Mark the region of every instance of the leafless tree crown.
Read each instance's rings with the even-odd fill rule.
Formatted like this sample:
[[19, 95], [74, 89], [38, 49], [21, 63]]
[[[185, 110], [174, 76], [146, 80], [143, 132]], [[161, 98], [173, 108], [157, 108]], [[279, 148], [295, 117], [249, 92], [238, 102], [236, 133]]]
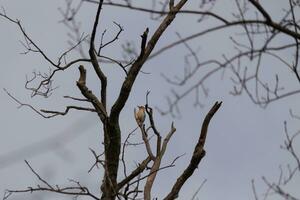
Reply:
[[[16, 98], [7, 88], [3, 90], [21, 107], [28, 107], [45, 119], [68, 114], [70, 110], [93, 112], [99, 117], [99, 122], [103, 124], [104, 152], [98, 154], [96, 150], [90, 149], [95, 161], [89, 171], [99, 167], [104, 171], [103, 179], [100, 187], [101, 195], [92, 194], [88, 188], [82, 185], [78, 181], [70, 180], [71, 186], [63, 187], [51, 184], [46, 180], [26, 160], [26, 164], [41, 184], [34, 187], [29, 187], [23, 190], [7, 190], [3, 199], [7, 199], [15, 193], [46, 191], [78, 197], [85, 196], [95, 199], [111, 200], [116, 199], [152, 199], [152, 188], [159, 171], [174, 166], [177, 157], [166, 166], [161, 166], [161, 162], [171, 138], [176, 131], [175, 125], [171, 122], [169, 132], [161, 133], [153, 117], [154, 112], [148, 101], [149, 92], [146, 93], [146, 101], [144, 106], [148, 121], [142, 122], [137, 119], [137, 128], [127, 135], [125, 141], [121, 141], [121, 135], [125, 134], [120, 128], [120, 114], [126, 105], [134, 84], [139, 73], [145, 73], [142, 68], [146, 62], [163, 55], [166, 51], [175, 49], [180, 45], [184, 46], [185, 52], [181, 52], [184, 61], [183, 74], [172, 77], [168, 74], [161, 75], [165, 81], [172, 85], [171, 95], [167, 97], [167, 108], [158, 108], [159, 113], [176, 116], [180, 114], [180, 101], [189, 95], [194, 94], [195, 98], [194, 106], [203, 106], [203, 96], [208, 96], [209, 92], [206, 81], [210, 78], [219, 74], [229, 76], [233, 87], [230, 93], [235, 96], [245, 93], [254, 104], [264, 107], [275, 101], [300, 94], [299, 86], [300, 78], [298, 66], [299, 58], [299, 47], [300, 31], [298, 14], [300, 5], [299, 1], [293, 0], [285, 0], [285, 6], [280, 13], [275, 13], [266, 8], [269, 2], [255, 0], [229, 1], [203, 0], [199, 1], [177, 0], [148, 1], [150, 7], [143, 7], [137, 6], [137, 2], [132, 0], [115, 1], [107, 0], [82, 0], [75, 3], [71, 0], [66, 0], [66, 7], [59, 10], [62, 16], [61, 22], [69, 29], [69, 42], [70, 48], [66, 50], [55, 60], [51, 59], [26, 31], [21, 22], [7, 14], [3, 8], [0, 13], [0, 17], [17, 26], [24, 38], [21, 44], [25, 49], [24, 54], [34, 53], [43, 57], [50, 67], [48, 72], [33, 71], [32, 77], [26, 77], [25, 88], [30, 91], [32, 97], [38, 96], [49, 97], [57, 88], [52, 84], [57, 74], [66, 72], [71, 68], [78, 65], [79, 75], [76, 85], [83, 97], [63, 96], [77, 104], [67, 105], [64, 111], [39, 109]], [[123, 59], [105, 55], [104, 48], [115, 45], [125, 28], [117, 22], [112, 22], [118, 30], [107, 39], [107, 30], [99, 34], [96, 29], [101, 25], [102, 10], [107, 7], [130, 10], [130, 12], [142, 12], [157, 22], [157, 27], [150, 30], [146, 27], [141, 35], [139, 48], [130, 42], [122, 43]], [[169, 187], [169, 191], [164, 199], [176, 199], [185, 182], [190, 178], [202, 159], [205, 155], [204, 147], [208, 130], [209, 122], [221, 106], [221, 102], [216, 102], [209, 111], [203, 121], [201, 130], [190, 161], [185, 169], [178, 177], [175, 183]], [[266, 197], [272, 192], [278, 194], [285, 199], [298, 199], [285, 191], [283, 187], [291, 181], [300, 168], [299, 157], [295, 151], [294, 142], [299, 132], [293, 135], [289, 134], [287, 123], [284, 123], [286, 140], [282, 148], [288, 151], [296, 161], [296, 167], [288, 167], [288, 175], [285, 179], [281, 173], [278, 183], [272, 183], [265, 178], [263, 180], [269, 188]], [[231, 50], [220, 55], [204, 59], [200, 57], [201, 51], [193, 46], [191, 42], [197, 41], [208, 35], [227, 30], [232, 30], [229, 40], [232, 45]], [[184, 36], [179, 32], [175, 33], [178, 39], [160, 48], [156, 47], [162, 35], [166, 34], [166, 30], [179, 16], [192, 16], [189, 22], [200, 29]], [[108, 91], [107, 90], [108, 78], [103, 69], [103, 65], [110, 65], [117, 66], [125, 75], [115, 102], [107, 102]], [[77, 18], [77, 14], [83, 9], [83, 4], [95, 5], [97, 9], [89, 35], [82, 34], [80, 23]], [[143, 161], [139, 162], [134, 170], [128, 172], [126, 158], [126, 148], [131, 145], [144, 145], [147, 153]], [[276, 61], [282, 70], [287, 72], [296, 83], [296, 87], [291, 87], [282, 81], [282, 74], [272, 70], [266, 63], [269, 58]], [[99, 81], [99, 87], [97, 91], [91, 90], [87, 81], [89, 73], [95, 73]], [[216, 10], [217, 6], [225, 6], [224, 3], [231, 4], [234, 8], [229, 18], [226, 12], [221, 13]], [[133, 143], [129, 140], [137, 129], [142, 133], [141, 142]], [[68, 60], [68, 55], [74, 52], [79, 53], [77, 58], [73, 60]], [[258, 198], [253, 180], [253, 191], [256, 200]], [[291, 56], [287, 58], [283, 56], [288, 52]], [[118, 173], [120, 168], [123, 172], [122, 176]], [[292, 117], [298, 117], [291, 112]], [[89, 65], [92, 69], [85, 67]]]

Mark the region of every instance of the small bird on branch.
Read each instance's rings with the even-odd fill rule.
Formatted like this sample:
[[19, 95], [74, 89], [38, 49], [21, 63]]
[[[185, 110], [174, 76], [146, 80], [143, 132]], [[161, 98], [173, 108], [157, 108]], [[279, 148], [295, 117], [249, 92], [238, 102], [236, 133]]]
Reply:
[[145, 120], [146, 115], [145, 112], [145, 107], [143, 106], [138, 106], [138, 111], [135, 110], [135, 118], [139, 126], [143, 125], [143, 124]]

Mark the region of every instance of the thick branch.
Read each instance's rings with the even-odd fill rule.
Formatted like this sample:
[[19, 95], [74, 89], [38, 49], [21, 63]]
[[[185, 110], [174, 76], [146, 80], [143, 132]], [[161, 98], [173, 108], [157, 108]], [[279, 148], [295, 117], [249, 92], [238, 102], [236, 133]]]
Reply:
[[259, 11], [265, 18], [267, 22], [272, 22], [272, 20], [270, 16], [267, 11], [263, 8], [259, 2], [255, 0], [249, 0], [253, 6], [255, 6]]
[[206, 139], [208, 127], [210, 121], [214, 115], [218, 110], [223, 102], [216, 102], [214, 105], [207, 114], [203, 122], [201, 131], [199, 139], [195, 147], [190, 163], [184, 171], [179, 177], [173, 186], [173, 187], [171, 191], [164, 199], [165, 200], [172, 200], [177, 198], [180, 190], [185, 182], [188, 180], [198, 166], [198, 165], [202, 159], [205, 155], [205, 152], [204, 147]]
[[[145, 62], [148, 58], [158, 41], [160, 37], [174, 19], [177, 13], [183, 6], [187, 1], [188, 0], [181, 0], [174, 8], [173, 12], [168, 14], [157, 29], [147, 44], [145, 48], [146, 49], [143, 49], [143, 45], [142, 47], [140, 56], [138, 58], [133, 64], [128, 73], [128, 75], [124, 81], [121, 88], [120, 93], [118, 97], [111, 110], [111, 115], [110, 115], [112, 119], [118, 119], [120, 113], [123, 108], [124, 107], [127, 100], [131, 91], [133, 84], [140, 70]], [[142, 44], [146, 42], [148, 34], [147, 28], [146, 30], [142, 36]]]
[[96, 73], [101, 82], [101, 101], [104, 109], [106, 110], [106, 94], [107, 82], [107, 78], [103, 72], [102, 71], [99, 65], [96, 54], [95, 49], [94, 40], [95, 42], [96, 30], [98, 25], [100, 13], [101, 11], [103, 0], [100, 0], [100, 1], [94, 23], [91, 37], [90, 44], [89, 54], [91, 59], [91, 62]]
[[79, 66], [80, 76], [78, 82], [77, 80], [77, 85], [84, 97], [91, 101], [99, 116], [102, 121], [104, 122], [107, 116], [107, 114], [103, 105], [98, 99], [86, 85], [86, 71], [82, 65]]

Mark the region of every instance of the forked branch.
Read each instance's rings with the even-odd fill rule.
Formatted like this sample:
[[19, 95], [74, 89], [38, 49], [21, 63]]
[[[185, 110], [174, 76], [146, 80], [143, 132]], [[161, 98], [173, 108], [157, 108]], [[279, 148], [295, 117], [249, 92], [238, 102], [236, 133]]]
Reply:
[[118, 119], [119, 115], [125, 104], [130, 94], [133, 84], [134, 83], [137, 76], [143, 65], [149, 57], [151, 53], [156, 45], [158, 41], [161, 36], [172, 22], [175, 18], [176, 15], [179, 11], [184, 5], [187, 1], [188, 0], [182, 0], [177, 3], [177, 5], [173, 7], [173, 12], [169, 13], [164, 19], [156, 30], [147, 44], [146, 44], [148, 33], [148, 27], [142, 36], [141, 49], [140, 55], [136, 61], [135, 61], [130, 69], [126, 78], [123, 83], [118, 97], [111, 110], [111, 115], [109, 116], [113, 119]]

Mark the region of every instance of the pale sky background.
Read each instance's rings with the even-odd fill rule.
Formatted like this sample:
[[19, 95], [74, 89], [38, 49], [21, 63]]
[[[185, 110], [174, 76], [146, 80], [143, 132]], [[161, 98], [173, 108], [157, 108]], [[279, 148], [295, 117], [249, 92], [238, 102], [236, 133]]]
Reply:
[[[199, 133], [202, 121], [206, 113], [215, 101], [223, 101], [223, 105], [211, 122], [206, 145], [206, 155], [199, 167], [183, 188], [178, 199], [190, 199], [204, 179], [208, 180], [198, 195], [199, 199], [219, 200], [217, 199], [246, 200], [254, 199], [251, 187], [251, 179], [256, 179], [258, 194], [262, 195], [265, 189], [260, 177], [265, 176], [271, 181], [276, 181], [279, 175], [279, 165], [293, 162], [289, 154], [279, 148], [284, 139], [283, 121], [287, 119], [292, 132], [297, 130], [297, 123], [288, 116], [290, 107], [298, 114], [299, 95], [275, 102], [264, 109], [254, 105], [246, 95], [232, 97], [229, 93], [232, 87], [230, 80], [221, 78], [221, 73], [206, 82], [206, 87], [210, 89], [209, 97], [201, 99], [205, 107], [194, 109], [194, 94], [190, 95], [180, 103], [182, 119], [174, 119], [169, 116], [162, 117], [156, 112], [157, 126], [163, 135], [168, 132], [171, 122], [174, 121], [177, 130], [170, 143], [162, 165], [170, 163], [176, 156], [186, 153], [186, 155], [177, 161], [176, 167], [160, 172], [153, 189], [153, 197], [162, 198], [168, 191], [189, 160]], [[87, 172], [94, 160], [89, 147], [101, 152], [102, 128], [96, 115], [76, 111], [72, 111], [66, 116], [49, 119], [42, 118], [26, 107], [17, 110], [18, 105], [1, 89], [5, 88], [24, 103], [30, 103], [36, 107], [63, 111], [65, 105], [77, 103], [62, 98], [63, 95], [81, 96], [74, 82], [78, 79], [77, 64], [71, 69], [58, 74], [53, 85], [60, 86], [49, 99], [38, 97], [30, 99], [30, 92], [24, 89], [25, 75], [30, 75], [34, 69], [47, 73], [49, 65], [38, 54], [21, 55], [23, 48], [19, 41], [23, 39], [17, 27], [0, 17], [0, 57], [1, 63], [0, 84], [1, 88], [0, 121], [0, 191], [7, 189], [20, 189], [36, 185], [37, 180], [24, 163], [25, 158], [44, 177], [48, 177], [49, 183], [64, 185], [71, 179], [79, 180], [82, 184], [90, 187], [93, 192], [97, 194], [102, 175], [101, 170], [95, 170], [88, 174]], [[27, 32], [48, 55], [55, 60], [67, 48], [68, 30], [60, 23], [61, 17], [58, 11], [58, 7], [64, 6], [64, 1], [10, 0], [0, 0], [0, 6], [3, 6], [10, 17], [20, 19]], [[183, 46], [178, 46], [181, 51], [171, 50], [146, 63], [142, 70], [151, 74], [140, 74], [135, 84], [130, 98], [122, 114], [121, 125], [124, 137], [136, 126], [133, 114], [134, 107], [145, 103], [146, 90], [151, 90], [150, 105], [162, 108], [167, 105], [164, 97], [169, 94], [172, 87], [164, 81], [160, 74], [163, 73], [171, 77], [182, 73], [183, 57], [187, 50], [182, 50]], [[126, 10], [104, 7], [101, 17], [101, 25], [98, 34], [107, 28], [109, 33], [116, 33], [112, 21], [120, 23], [125, 29], [116, 45], [105, 50], [108, 55], [122, 56], [122, 51], [118, 46], [128, 40], [133, 41], [139, 46], [141, 32], [148, 26], [152, 35], [159, 22], [150, 20], [149, 15], [137, 12], [131, 13]], [[230, 55], [227, 46], [229, 42], [226, 30], [189, 43], [195, 48], [200, 47], [200, 58], [204, 60], [213, 57], [220, 52]], [[158, 43], [159, 48], [177, 39], [175, 30], [184, 36], [196, 31], [199, 27], [189, 25], [190, 21], [198, 18], [178, 16], [175, 21]], [[43, 153], [49, 147], [42, 145], [28, 155], [17, 151], [22, 148], [53, 136], [63, 134], [71, 135], [72, 141], [66, 144], [62, 139], [55, 150]], [[124, 77], [120, 69], [104, 65], [104, 71], [109, 74], [109, 102], [110, 106], [118, 93], [120, 84]], [[77, 17], [82, 21], [82, 29], [86, 34], [90, 33], [96, 9], [95, 5], [85, 4]], [[129, 149], [127, 156], [131, 168], [146, 155], [143, 147]], [[64, 196], [56, 195], [47, 196], [43, 193], [13, 196], [9, 199], [64, 199]], [[295, 77], [278, 66], [275, 70], [284, 73], [281, 79], [289, 85], [297, 84]], [[88, 66], [88, 86], [96, 91], [100, 83]], [[230, 1], [215, 9], [220, 13], [230, 16], [234, 3]], [[271, 12], [278, 12], [285, 4], [285, 0], [264, 4]], [[300, 196], [299, 178], [288, 190], [296, 196]], [[267, 59], [267, 67], [276, 67], [276, 63]], [[7, 157], [16, 162], [7, 164]], [[140, 1], [141, 5], [149, 1]], [[32, 156], [40, 152], [39, 156]], [[75, 53], [72, 57], [79, 56]]]

